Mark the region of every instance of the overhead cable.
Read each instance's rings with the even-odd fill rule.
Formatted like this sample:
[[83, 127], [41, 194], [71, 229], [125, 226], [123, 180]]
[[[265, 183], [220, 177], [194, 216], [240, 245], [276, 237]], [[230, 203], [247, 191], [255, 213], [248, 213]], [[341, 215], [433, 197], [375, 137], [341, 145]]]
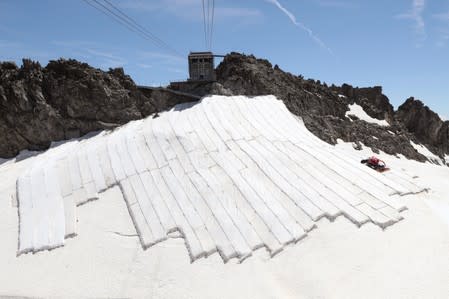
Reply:
[[177, 56], [184, 57], [180, 53], [171, 47], [162, 40], [155, 35], [121, 10], [110, 2], [111, 1], [106, 0], [100, 1], [102, 0], [82, 0], [89, 5], [100, 11], [104, 14], [111, 18], [120, 25], [125, 26], [129, 30], [139, 35], [143, 38], [150, 41], [157, 46], [163, 50], [168, 51]]

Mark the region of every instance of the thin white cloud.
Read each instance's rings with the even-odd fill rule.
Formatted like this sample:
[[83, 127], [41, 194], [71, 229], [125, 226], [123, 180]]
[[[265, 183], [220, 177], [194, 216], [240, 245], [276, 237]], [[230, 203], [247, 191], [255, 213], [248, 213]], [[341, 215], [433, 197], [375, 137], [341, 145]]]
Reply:
[[413, 21], [414, 23], [414, 30], [419, 40], [419, 46], [421, 42], [422, 42], [427, 38], [426, 33], [426, 24], [424, 20], [423, 14], [426, 4], [426, 0], [413, 0], [411, 10], [405, 13], [398, 15], [397, 18], [402, 19], [408, 19]]
[[313, 33], [313, 31], [302, 23], [298, 21], [293, 13], [292, 13], [282, 5], [281, 4], [278, 0], [265, 0], [265, 1], [274, 5], [286, 15], [294, 25], [305, 31], [318, 45], [327, 50], [330, 54], [334, 55], [332, 50], [319, 38]]

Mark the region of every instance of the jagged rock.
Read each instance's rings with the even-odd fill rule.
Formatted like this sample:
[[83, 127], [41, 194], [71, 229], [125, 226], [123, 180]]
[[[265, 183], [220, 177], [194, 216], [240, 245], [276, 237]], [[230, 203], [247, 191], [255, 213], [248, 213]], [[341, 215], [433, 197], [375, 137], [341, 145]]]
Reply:
[[148, 97], [138, 88], [129, 76], [125, 75], [123, 69], [111, 69], [107, 72], [91, 67], [87, 64], [72, 60], [60, 59], [56, 61], [50, 61], [44, 69], [39, 63], [24, 58], [22, 66], [18, 68], [14, 63], [6, 62], [0, 64], [0, 135], [2, 139], [0, 143], [0, 157], [7, 158], [15, 156], [22, 149], [38, 150], [47, 149], [51, 142], [78, 137], [95, 130], [108, 129], [125, 123], [131, 120], [139, 119], [176, 104], [180, 101], [187, 101], [188, 99], [176, 97], [169, 100], [159, 97], [157, 104], [154, 98]]
[[392, 123], [394, 119], [394, 111], [393, 107], [390, 103], [388, 98], [382, 93], [382, 87], [380, 86], [361, 88], [353, 87], [347, 84], [343, 84], [339, 89], [339, 87], [335, 87], [331, 88], [339, 94], [343, 95], [356, 103], [362, 107], [368, 115], [372, 117], [380, 120], [385, 119], [388, 123]]
[[91, 68], [86, 64], [80, 63], [74, 60], [60, 60], [56, 61], [51, 61], [47, 66], [45, 72], [45, 80], [42, 86], [47, 102], [64, 118], [91, 120], [99, 120], [110, 123], [122, 123], [134, 119], [138, 119], [142, 117], [139, 108], [144, 100], [134, 84], [129, 82], [130, 78], [126, 78], [122, 70], [116, 71], [111, 71], [107, 73], [100, 70]]
[[357, 141], [352, 144], [352, 145], [355, 150], [359, 150], [359, 151], [363, 149], [363, 148], [362, 144], [358, 141]]
[[[420, 102], [410, 99], [395, 113], [392, 106], [380, 87], [364, 88], [353, 87], [347, 84], [338, 87], [285, 72], [277, 65], [273, 66], [269, 61], [237, 53], [230, 53], [216, 69], [217, 82], [196, 82], [190, 81], [173, 83], [167, 88], [153, 88], [137, 86], [122, 68], [110, 69], [108, 73], [72, 59], [51, 61], [44, 69], [39, 63], [24, 59], [21, 67], [9, 62], [0, 63], [0, 133], [2, 137], [0, 144], [0, 158], [14, 157], [20, 150], [27, 149], [36, 150], [45, 149], [54, 141], [78, 137], [92, 131], [111, 128], [170, 108], [179, 103], [194, 101], [209, 94], [254, 96], [272, 94], [283, 101], [291, 112], [301, 117], [309, 130], [325, 141], [335, 145], [338, 139], [369, 147], [376, 151], [381, 150], [390, 154], [402, 154], [407, 157], [421, 161], [426, 159], [411, 146], [410, 140], [427, 145], [429, 149], [441, 156], [449, 153], [449, 122], [442, 123], [438, 116]], [[386, 128], [353, 117], [349, 118], [345, 116], [349, 104], [358, 103], [372, 118], [385, 119], [391, 126]]]
[[418, 142], [424, 144], [440, 155], [442, 155], [449, 152], [449, 121], [443, 122], [439, 116], [428, 107], [423, 104], [422, 102], [411, 97], [403, 104], [399, 107], [396, 116], [397, 120], [404, 124], [404, 125], [416, 138]]
[[[178, 92], [175, 90], [170, 89], [161, 87], [139, 87], [140, 92], [142, 92], [150, 101], [146, 103], [153, 105], [154, 108], [150, 107], [150, 110], [162, 111], [167, 110], [177, 104], [182, 103], [196, 101], [200, 99], [201, 97], [190, 93]], [[145, 106], [141, 109], [145, 110]]]
[[300, 76], [295, 76], [287, 72], [282, 71], [279, 67], [273, 68], [269, 61], [262, 59], [256, 59], [253, 55], [247, 56], [236, 53], [231, 53], [225, 57], [221, 64], [217, 68], [216, 73], [218, 82], [234, 94], [238, 94], [251, 96], [272, 94], [283, 100], [291, 111], [301, 116], [305, 112], [321, 116], [326, 115], [332, 115], [343, 118], [347, 108], [347, 104], [346, 100], [339, 97], [328, 88], [313, 80], [305, 80]]
[[207, 95], [217, 95], [232, 96], [233, 94], [232, 90], [227, 89], [221, 84], [217, 82], [212, 82], [190, 81], [186, 81], [184, 82], [172, 82], [168, 87], [168, 89], [196, 95], [200, 97], [203, 97]]
[[[307, 80], [300, 76], [296, 76], [281, 70], [278, 66], [272, 67], [271, 63], [265, 60], [237, 53], [231, 53], [225, 57], [221, 64], [216, 68], [217, 81], [234, 94], [253, 95], [273, 94], [283, 101], [291, 112], [303, 118], [305, 124], [310, 131], [328, 143], [335, 144], [339, 138], [347, 142], [360, 142], [375, 150], [381, 150], [390, 154], [400, 153], [409, 158], [425, 162], [425, 157], [418, 153], [408, 142], [414, 137], [405, 131], [401, 124], [394, 121], [394, 110], [387, 97], [383, 95], [381, 87], [365, 88], [355, 88], [346, 84], [340, 87], [334, 86], [329, 87], [319, 81]], [[356, 119], [344, 117], [349, 105], [354, 103], [359, 104], [372, 117], [379, 119], [385, 119], [393, 126], [388, 129], [401, 132], [401, 135], [391, 135], [385, 128]]]

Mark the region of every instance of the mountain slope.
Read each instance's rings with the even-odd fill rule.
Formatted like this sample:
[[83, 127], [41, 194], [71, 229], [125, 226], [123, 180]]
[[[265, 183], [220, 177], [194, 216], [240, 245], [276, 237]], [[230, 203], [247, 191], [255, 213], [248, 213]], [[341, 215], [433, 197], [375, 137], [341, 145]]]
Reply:
[[403, 195], [419, 193], [425, 190], [414, 183], [412, 178], [398, 171], [380, 174], [360, 164], [359, 160], [335, 149], [308, 132], [303, 123], [289, 112], [282, 102], [271, 96], [251, 98], [214, 96], [202, 100], [196, 104], [178, 105], [154, 119], [150, 118], [132, 122], [111, 132], [103, 132], [90, 138], [75, 140], [57, 146], [37, 157], [36, 161], [17, 181], [20, 223], [19, 253], [33, 252], [62, 246], [66, 237], [76, 235], [76, 207], [97, 198], [98, 194], [118, 185], [122, 192], [143, 248], [148, 248], [179, 233], [184, 239], [192, 261], [218, 252], [225, 262], [232, 258], [244, 260], [255, 250], [264, 246], [273, 256], [287, 245], [301, 240], [316, 226], [315, 222], [324, 217], [333, 220], [341, 214], [358, 226], [373, 223], [384, 228], [403, 219], [400, 212], [406, 208], [399, 197]]
[[111, 69], [107, 72], [91, 67], [85, 63], [74, 60], [61, 59], [54, 61], [50, 61], [46, 67], [41, 67], [39, 63], [24, 59], [23, 64], [19, 69], [14, 63], [0, 63], [0, 135], [2, 139], [0, 143], [0, 158], [10, 158], [15, 156], [22, 150], [43, 150], [48, 148], [53, 141], [59, 141], [82, 136], [90, 132], [102, 129], [109, 129], [169, 108], [178, 103], [192, 101], [197, 98], [184, 95], [167, 95], [167, 91], [156, 89], [141, 89], [137, 87], [130, 77], [124, 74], [123, 69]]
[[[412, 146], [410, 141], [425, 146], [441, 159], [449, 155], [448, 140], [449, 121], [444, 122], [419, 100], [410, 99], [395, 112], [380, 87], [356, 88], [346, 84], [339, 86], [329, 86], [324, 83], [285, 72], [266, 60], [231, 52], [216, 69], [218, 82], [211, 83], [187, 82], [172, 83], [168, 88], [139, 87], [120, 69], [112, 69], [106, 72], [76, 61], [63, 59], [51, 61], [45, 68], [25, 58], [20, 69], [13, 63], [0, 63], [0, 131], [3, 141], [0, 145], [0, 158], [12, 158], [24, 149], [35, 150], [47, 149], [52, 142], [74, 138], [99, 129], [109, 129], [172, 107], [177, 104], [196, 100], [202, 96], [211, 94], [252, 96], [273, 94], [283, 101], [291, 112], [301, 117], [309, 130], [326, 142], [333, 144], [339, 139], [356, 144], [356, 149], [365, 145], [377, 152], [381, 150], [392, 155], [401, 154], [409, 158], [424, 162], [428, 159]], [[388, 122], [389, 127], [379, 127], [347, 114], [350, 105], [358, 104], [372, 118]]]
[[[410, 140], [427, 146], [435, 154], [443, 158], [445, 154], [449, 154], [447, 129], [449, 122], [444, 123], [432, 112], [419, 101], [410, 100], [395, 112], [387, 97], [382, 92], [382, 87], [358, 88], [345, 84], [340, 87], [323, 83], [318, 80], [308, 79], [285, 72], [276, 65], [273, 67], [269, 61], [237, 53], [231, 53], [225, 57], [223, 61], [217, 68], [217, 80], [231, 93], [237, 95], [241, 94], [252, 96], [271, 94], [282, 100], [291, 112], [303, 118], [306, 127], [316, 135], [328, 143], [335, 144], [339, 138], [347, 142], [361, 143], [377, 151], [381, 150], [392, 155], [401, 154], [409, 158], [421, 161], [426, 161], [425, 157], [415, 150], [410, 144]], [[358, 104], [366, 111], [369, 116], [389, 123], [389, 128], [380, 127], [357, 119], [348, 119], [345, 115], [351, 104]], [[432, 127], [431, 139], [427, 138], [425, 129]], [[419, 111], [423, 112], [427, 111], [426, 116], [421, 117]], [[404, 109], [408, 106], [413, 106], [417, 109]], [[415, 130], [416, 125], [424, 130]]]

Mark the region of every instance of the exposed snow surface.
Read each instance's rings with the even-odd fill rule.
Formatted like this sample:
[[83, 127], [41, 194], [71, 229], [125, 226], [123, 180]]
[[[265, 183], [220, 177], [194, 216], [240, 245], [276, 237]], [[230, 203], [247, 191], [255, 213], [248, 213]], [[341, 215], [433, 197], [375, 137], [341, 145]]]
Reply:
[[432, 153], [428, 148], [423, 145], [414, 143], [413, 141], [410, 141], [410, 143], [419, 153], [423, 155], [427, 158], [432, 162], [438, 164], [444, 164], [441, 158], [438, 156]]
[[405, 208], [393, 195], [415, 193], [424, 190], [411, 182], [411, 178], [402, 177], [392, 180], [387, 176], [380, 175], [362, 165], [348, 167], [351, 158], [326, 149], [325, 143], [312, 138], [303, 125], [290, 114], [282, 102], [271, 96], [254, 99], [214, 97], [204, 99], [199, 104], [179, 106], [157, 118], [133, 122], [111, 133], [102, 133], [92, 138], [62, 144], [41, 155], [36, 162], [17, 182], [20, 221], [19, 254], [62, 246], [66, 237], [76, 235], [76, 206], [97, 198], [99, 193], [115, 185], [121, 189], [144, 249], [167, 239], [170, 233], [178, 231], [184, 238], [192, 260], [218, 252], [225, 262], [232, 258], [245, 259], [256, 249], [264, 247], [274, 256], [286, 245], [302, 239], [316, 226], [314, 222], [324, 217], [332, 219], [342, 214], [359, 226], [371, 221], [384, 228], [402, 219], [399, 212]]
[[[0, 231], [2, 238], [0, 249], [0, 296], [74, 297], [211, 298], [385, 298], [446, 298], [449, 291], [449, 260], [446, 255], [449, 250], [449, 201], [446, 190], [449, 169], [380, 154], [393, 171], [381, 175], [360, 164], [359, 160], [373, 154], [370, 150], [354, 151], [351, 144], [340, 144], [334, 147], [324, 143], [306, 130], [301, 122], [287, 112], [282, 103], [271, 97], [253, 99], [213, 97], [194, 105], [181, 105], [155, 119], [139, 120], [112, 132], [104, 132], [88, 139], [67, 142], [37, 156], [0, 164]], [[45, 248], [65, 244], [64, 248], [36, 254], [17, 256], [18, 225], [15, 198], [17, 177], [21, 205], [25, 195], [32, 201], [33, 243]], [[177, 228], [190, 228], [203, 251], [210, 240], [223, 248], [230, 243], [238, 258], [223, 264], [226, 251], [192, 262], [191, 241], [184, 232], [184, 240], [177, 231], [166, 229], [162, 219], [172, 219]], [[249, 233], [233, 219], [247, 220], [249, 228], [264, 236], [269, 250], [258, 250], [242, 263], [236, 263], [246, 256], [237, 254], [237, 242], [218, 217], [228, 217], [249, 248]], [[368, 222], [359, 229], [344, 216], [330, 222], [326, 216], [315, 222], [302, 208], [300, 199], [309, 201], [324, 213], [315, 203], [327, 202], [326, 207], [342, 205], [356, 214], [363, 215]], [[282, 226], [294, 241], [293, 230], [312, 235], [299, 244], [285, 246], [277, 239]], [[145, 234], [154, 238], [160, 226], [164, 228], [166, 242], [160, 242], [145, 251]], [[306, 185], [319, 196], [319, 202], [301, 193]], [[44, 173], [43, 183], [44, 193], [34, 182], [35, 173]], [[157, 206], [163, 202], [172, 218], [159, 216]], [[62, 199], [64, 213], [56, 218], [54, 210], [38, 208], [42, 202], [60, 212]], [[389, 194], [421, 191], [418, 185], [430, 187], [432, 191], [411, 195]], [[77, 237], [51, 245], [48, 241], [76, 233]], [[254, 193], [251, 199], [239, 187], [243, 180]], [[31, 179], [30, 193], [22, 193], [20, 183]], [[191, 211], [201, 223], [195, 227], [187, 220]], [[190, 161], [192, 172], [175, 168], [174, 159], [184, 168]], [[379, 226], [392, 223], [403, 217], [402, 222], [383, 231]], [[106, 188], [95, 174], [98, 163]], [[304, 224], [317, 225], [320, 229], [307, 232]], [[50, 179], [59, 185], [59, 195], [48, 183]], [[209, 204], [216, 198], [221, 206], [214, 210]], [[143, 213], [150, 204], [153, 209], [152, 218]], [[153, 189], [147, 190], [145, 178], [154, 183]], [[200, 180], [207, 191], [196, 189], [195, 185]], [[274, 248], [284, 248], [273, 259]], [[126, 178], [116, 181], [121, 170]], [[229, 243], [217, 238], [224, 233]], [[153, 179], [153, 173], [160, 173], [158, 182]], [[138, 172], [150, 164], [155, 168]], [[188, 181], [192, 181], [191, 190], [185, 187]], [[190, 248], [191, 258], [186, 253], [186, 244]], [[36, 189], [41, 193], [38, 198], [32, 191]], [[407, 204], [409, 210], [398, 214]], [[252, 208], [255, 199], [260, 206]], [[156, 195], [165, 189], [165, 196]]]
[[354, 104], [347, 105], [350, 110], [346, 112], [346, 117], [350, 116], [348, 115], [353, 115], [360, 119], [365, 121], [369, 123], [376, 124], [380, 126], [389, 126], [388, 122], [385, 120], [381, 120], [373, 118], [366, 113], [363, 108], [359, 105], [354, 103]]

